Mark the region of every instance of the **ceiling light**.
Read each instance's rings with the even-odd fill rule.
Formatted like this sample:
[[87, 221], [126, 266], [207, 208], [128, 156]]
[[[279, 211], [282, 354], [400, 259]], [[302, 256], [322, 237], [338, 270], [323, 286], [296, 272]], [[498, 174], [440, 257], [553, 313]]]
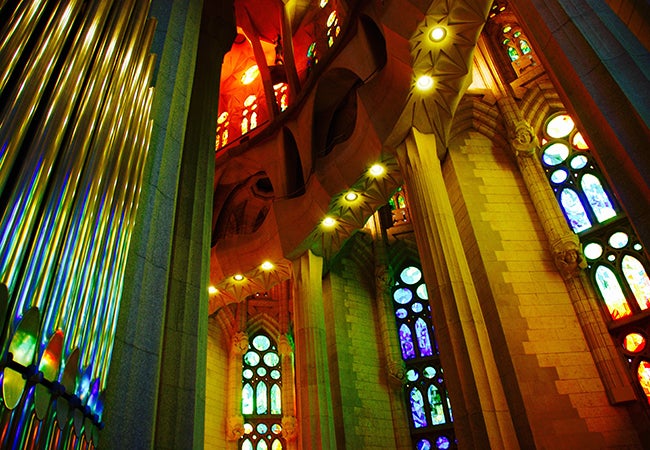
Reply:
[[377, 177], [381, 175], [385, 172], [385, 168], [382, 165], [378, 164], [374, 164], [374, 165], [370, 167], [369, 172], [372, 176]]
[[333, 218], [328, 216], [323, 219], [322, 224], [324, 227], [331, 228], [335, 226], [336, 222], [337, 221]]
[[445, 38], [446, 34], [446, 30], [444, 27], [438, 26], [439, 27], [435, 27], [430, 31], [429, 36], [431, 40], [435, 42], [439, 42], [443, 40]]
[[240, 281], [244, 280], [244, 276], [241, 274], [235, 274], [233, 277], [234, 280], [236, 281]]
[[218, 291], [216, 287], [212, 285], [211, 285], [208, 287], [208, 291], [210, 295], [214, 295], [214, 294], [218, 293]]
[[347, 193], [344, 198], [348, 201], [350, 202], [354, 201], [358, 198], [358, 194], [355, 192], [351, 191]]
[[266, 271], [273, 269], [274, 265], [269, 261], [266, 261], [261, 264], [261, 268]]
[[420, 90], [425, 91], [430, 89], [433, 87], [434, 81], [432, 77], [428, 75], [422, 75], [417, 79], [416, 84], [416, 85]]

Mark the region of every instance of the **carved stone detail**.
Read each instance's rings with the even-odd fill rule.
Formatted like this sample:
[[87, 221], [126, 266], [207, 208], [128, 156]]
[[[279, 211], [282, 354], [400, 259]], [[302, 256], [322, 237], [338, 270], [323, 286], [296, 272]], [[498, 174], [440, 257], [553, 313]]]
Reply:
[[284, 416], [282, 419], [282, 434], [287, 441], [291, 441], [297, 438], [298, 432], [298, 422], [296, 416]]
[[531, 125], [527, 122], [523, 120], [519, 120], [514, 123], [514, 127], [509, 128], [509, 133], [510, 143], [517, 156], [534, 156], [539, 144], [538, 140]]
[[406, 371], [403, 360], [397, 361], [390, 359], [387, 364], [387, 369], [389, 377], [389, 382], [392, 384], [402, 386], [405, 381]]
[[572, 234], [557, 240], [551, 243], [551, 250], [557, 267], [564, 279], [571, 279], [587, 266], [582, 253], [578, 235]]
[[236, 354], [243, 355], [248, 350], [249, 344], [248, 335], [243, 332], [236, 332], [232, 337], [231, 344], [233, 353]]
[[227, 440], [231, 441], [235, 441], [239, 439], [244, 433], [244, 420], [243, 416], [239, 415], [227, 417], [227, 425], [226, 436]]

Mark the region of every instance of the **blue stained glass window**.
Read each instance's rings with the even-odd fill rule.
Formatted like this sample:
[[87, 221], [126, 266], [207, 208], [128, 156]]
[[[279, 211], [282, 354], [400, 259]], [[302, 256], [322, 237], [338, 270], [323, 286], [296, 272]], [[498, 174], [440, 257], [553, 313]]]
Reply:
[[431, 383], [428, 390], [428, 398], [431, 410], [431, 420], [433, 425], [439, 425], [445, 423], [446, 420], [444, 414], [443, 402], [440, 394], [437, 387]]
[[249, 439], [245, 439], [242, 444], [242, 450], [253, 450], [253, 446], [250, 440]]
[[398, 289], [394, 292], [393, 297], [396, 302], [400, 304], [405, 304], [409, 303], [412, 299], [413, 295], [410, 289], [406, 288], [402, 288]]
[[429, 440], [427, 439], [422, 439], [418, 441], [417, 446], [417, 450], [430, 450], [431, 448], [431, 444]]
[[400, 277], [405, 283], [410, 284], [414, 284], [421, 280], [422, 276], [421, 271], [417, 268], [413, 266], [410, 266], [401, 271]]
[[242, 389], [242, 414], [253, 414], [253, 399], [254, 395], [252, 386], [250, 384], [246, 383]]
[[422, 311], [423, 309], [423, 307], [421, 303], [414, 303], [411, 308], [413, 312], [418, 313]]
[[509, 57], [510, 57], [511, 61], [516, 61], [519, 57], [519, 55], [517, 51], [514, 47], [510, 46], [509, 45], [507, 49], [508, 53]]
[[424, 401], [421, 393], [418, 388], [413, 388], [410, 393], [410, 397], [411, 407], [412, 416], [415, 428], [427, 427], [427, 421], [425, 412], [424, 407]]
[[270, 395], [271, 393], [271, 414], [281, 414], [282, 410], [281, 409], [281, 394], [280, 387], [275, 383], [271, 388]]
[[547, 165], [551, 166], [555, 166], [561, 163], [568, 157], [569, 153], [569, 149], [566, 144], [558, 142], [551, 145], [545, 149], [542, 155], [542, 159]]
[[445, 450], [449, 449], [450, 445], [450, 442], [448, 438], [444, 436], [439, 436], [436, 440], [436, 448], [439, 450]]
[[396, 313], [395, 313], [398, 318], [402, 319], [406, 318], [407, 314], [408, 314], [405, 308], [400, 308], [396, 310]]
[[267, 385], [263, 382], [259, 382], [256, 389], [256, 410], [257, 414], [267, 414]]
[[411, 331], [406, 324], [402, 324], [399, 329], [399, 334], [402, 353], [402, 356], [404, 360], [415, 358], [415, 354], [412, 336]]
[[599, 179], [591, 174], [586, 174], [582, 177], [581, 186], [598, 221], [601, 222], [616, 216], [616, 212], [608, 196], [605, 192]]
[[522, 51], [523, 54], [527, 54], [531, 52], [531, 49], [526, 40], [521, 39], [523, 40], [520, 40], [520, 47]]
[[583, 206], [576, 192], [568, 188], [561, 191], [560, 198], [561, 204], [569, 220], [570, 225], [574, 232], [578, 233], [591, 227], [591, 223]]
[[257, 445], [256, 450], [268, 450], [268, 446], [265, 440], [260, 440]]
[[415, 327], [417, 335], [418, 344], [420, 352], [420, 356], [430, 356], [433, 354], [427, 326], [423, 319], [419, 318], [416, 322]]

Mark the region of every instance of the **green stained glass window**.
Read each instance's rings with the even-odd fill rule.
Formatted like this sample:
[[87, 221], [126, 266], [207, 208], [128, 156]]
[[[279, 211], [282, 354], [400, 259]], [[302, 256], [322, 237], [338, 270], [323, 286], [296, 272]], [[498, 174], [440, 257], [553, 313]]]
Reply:
[[259, 332], [250, 338], [248, 350], [242, 358], [242, 412], [245, 421], [244, 428], [244, 434], [239, 442], [239, 450], [276, 450], [284, 448], [284, 441], [281, 436], [282, 404], [282, 363], [276, 343], [270, 336], [263, 332]]

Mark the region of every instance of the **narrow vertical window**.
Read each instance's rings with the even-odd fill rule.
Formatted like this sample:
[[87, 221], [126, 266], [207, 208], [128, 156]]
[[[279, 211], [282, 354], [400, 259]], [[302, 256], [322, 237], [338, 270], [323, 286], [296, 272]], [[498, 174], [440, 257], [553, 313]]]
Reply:
[[591, 280], [611, 320], [610, 331], [626, 357], [632, 377], [637, 380], [636, 389], [640, 396], [650, 402], [650, 351], [645, 344], [646, 335], [650, 333], [650, 329], [642, 314], [650, 308], [650, 280], [648, 276], [648, 263], [640, 241], [616, 200], [590, 151], [589, 144], [583, 135], [578, 131], [572, 118], [566, 114], [555, 114], [547, 120], [543, 131], [541, 163], [566, 218], [573, 231], [580, 237]]
[[457, 448], [450, 405], [432, 323], [427, 289], [420, 268], [413, 264], [402, 267], [392, 288], [392, 295], [399, 340], [403, 358], [406, 363], [406, 380], [405, 389], [410, 426], [414, 449], [446, 449]]
[[248, 352], [243, 356], [242, 365], [242, 413], [244, 417], [244, 436], [240, 439], [239, 446], [241, 450], [276, 450], [284, 448], [284, 441], [282, 437], [282, 403], [281, 399], [282, 377], [280, 359], [276, 343], [266, 334], [261, 332], [254, 335], [250, 342]]

